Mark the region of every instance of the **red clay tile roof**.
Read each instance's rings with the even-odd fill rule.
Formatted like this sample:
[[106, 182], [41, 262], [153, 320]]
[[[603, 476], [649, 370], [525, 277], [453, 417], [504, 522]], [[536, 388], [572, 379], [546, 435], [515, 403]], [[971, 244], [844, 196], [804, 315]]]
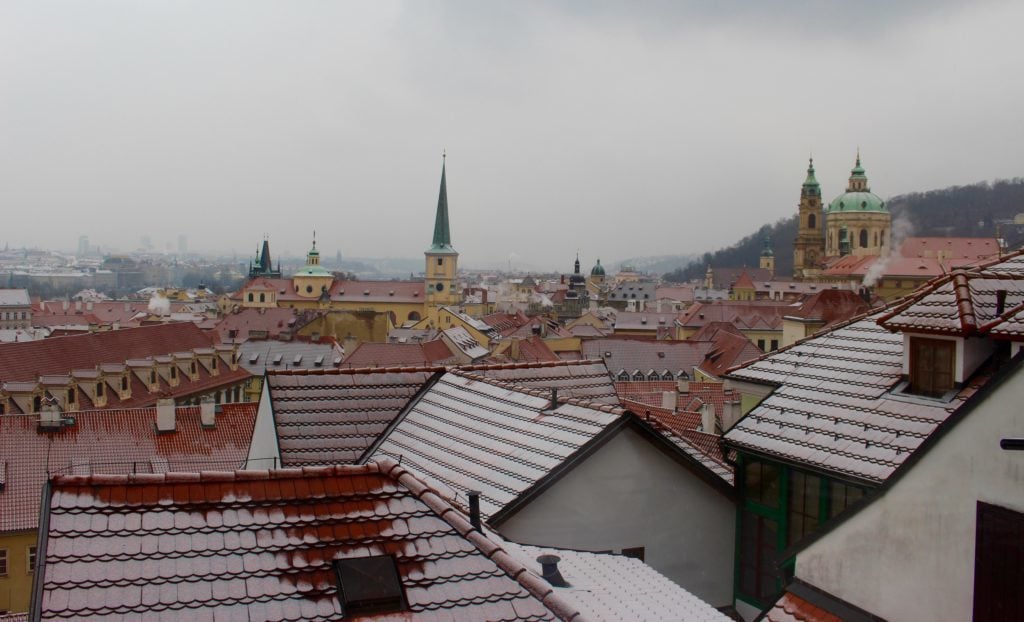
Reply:
[[564, 361], [557, 361], [510, 364], [459, 366], [459, 370], [476, 374], [518, 387], [542, 390], [558, 389], [560, 398], [572, 398], [617, 406], [619, 402], [616, 390], [602, 360], [584, 360]]
[[267, 377], [282, 465], [288, 467], [336, 464], [354, 464], [402, 410], [405, 405], [440, 368], [424, 368], [416, 371], [387, 371], [380, 369], [342, 369], [313, 373], [291, 372], [269, 373]]
[[16, 343], [0, 344], [0, 381], [25, 380], [35, 380], [39, 375], [68, 373], [71, 369], [83, 369], [94, 368], [102, 363], [122, 363], [129, 359], [137, 359], [211, 346], [220, 342], [218, 336], [205, 333], [193, 324], [185, 322], [126, 329]]
[[6, 463], [6, 483], [0, 490], [0, 532], [34, 530], [37, 525], [42, 486], [48, 475], [56, 473], [156, 473], [173, 470], [208, 469], [228, 470], [238, 468], [246, 459], [255, 421], [256, 403], [224, 404], [213, 429], [202, 429], [198, 407], [177, 408], [177, 431], [158, 435], [155, 430], [156, 408], [86, 411], [73, 413], [75, 424], [52, 432], [39, 432], [37, 415], [0, 415], [0, 462]]
[[699, 328], [710, 322], [722, 321], [731, 323], [741, 330], [781, 330], [782, 318], [792, 307], [791, 303], [785, 302], [753, 301], [716, 301], [712, 302], [697, 302], [680, 314], [676, 322], [687, 328]]
[[770, 622], [843, 622], [842, 619], [814, 605], [790, 592], [786, 592], [771, 608], [764, 619]]
[[713, 267], [713, 287], [716, 289], [728, 289], [736, 283], [743, 273], [747, 273], [749, 278], [755, 281], [768, 281], [772, 279], [772, 272], [766, 269], [756, 268], [731, 268]]
[[385, 554], [394, 558], [408, 607], [402, 612], [357, 615], [359, 620], [578, 620], [579, 612], [490, 538], [471, 527], [465, 516], [409, 471], [388, 460], [377, 464], [280, 470], [54, 478], [52, 483], [42, 593], [42, 618], [120, 619], [126, 616], [163, 615], [211, 620], [223, 614], [246, 620], [336, 620], [346, 617], [333, 561]]
[[869, 311], [872, 307], [856, 293], [848, 290], [830, 290], [821, 291], [813, 295], [786, 313], [787, 318], [791, 317], [822, 324], [822, 329], [836, 323], [845, 321]]
[[342, 366], [354, 368], [372, 367], [425, 366], [457, 362], [454, 355], [443, 341], [438, 339], [433, 341], [424, 343], [377, 343], [365, 342], [358, 345], [342, 362]]
[[443, 487], [441, 494], [447, 498], [463, 497], [468, 490], [480, 490], [481, 516], [488, 518], [503, 510], [530, 490], [543, 478], [563, 465], [567, 459], [617, 421], [623, 410], [607, 405], [578, 405], [575, 400], [569, 400], [551, 411], [550, 391], [511, 388], [505, 383], [497, 382], [475, 373], [454, 371], [446, 374], [417, 399], [375, 450], [371, 459], [389, 458], [398, 461]]
[[719, 444], [720, 437], [716, 434], [706, 433], [696, 430], [702, 424], [700, 412], [673, 411], [657, 406], [626, 399], [622, 404], [636, 416], [647, 423], [716, 476], [731, 484], [734, 482], [734, 470], [725, 460]]
[[551, 350], [541, 337], [537, 336], [519, 340], [519, 353], [518, 362], [531, 362], [554, 361], [560, 361], [559, 357]]
[[495, 313], [484, 316], [480, 319], [493, 328], [497, 329], [503, 336], [513, 333], [520, 327], [528, 323], [530, 319], [521, 312], [517, 311], [515, 314], [501, 313]]
[[905, 239], [900, 246], [898, 254], [903, 257], [935, 257], [939, 256], [955, 259], [990, 259], [998, 256], [1000, 249], [997, 238], [941, 237], [911, 237]]
[[[221, 341], [235, 340], [240, 341], [249, 338], [250, 333], [265, 333], [267, 338], [276, 339], [282, 332], [293, 329], [299, 313], [293, 308], [284, 308], [242, 308], [238, 312], [226, 314], [216, 325], [215, 329]], [[233, 331], [235, 336], [230, 336]]]
[[745, 269], [732, 285], [732, 289], [755, 289], [754, 283], [747, 271]]
[[[86, 304], [82, 305], [82, 314], [88, 314], [95, 318], [99, 324], [107, 326], [118, 323], [121, 328], [135, 327], [139, 326], [139, 316], [144, 317], [148, 309], [148, 303], [144, 301], [98, 301], [93, 303], [91, 311]], [[68, 310], [63, 310], [63, 301], [47, 301], [33, 310], [33, 319], [37, 316], [79, 314], [74, 303], [70, 304]], [[41, 307], [45, 304], [45, 309]]]
[[687, 340], [695, 342], [700, 341], [711, 341], [711, 346], [706, 353], [704, 359], [699, 365], [701, 370], [716, 377], [724, 374], [728, 369], [757, 358], [764, 353], [735, 326], [726, 322], [712, 322], [705, 325]]

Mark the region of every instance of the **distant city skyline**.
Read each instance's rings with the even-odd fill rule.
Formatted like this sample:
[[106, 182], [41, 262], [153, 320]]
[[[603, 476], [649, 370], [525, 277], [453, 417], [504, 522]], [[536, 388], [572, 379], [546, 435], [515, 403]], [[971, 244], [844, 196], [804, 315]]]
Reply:
[[732, 243], [761, 225], [794, 215], [807, 158], [813, 152], [825, 200], [842, 192], [859, 146], [872, 189], [882, 197], [1024, 175], [1023, 83], [1015, 78], [1024, 45], [1016, 32], [1024, 7], [1014, 2], [778, 3], [727, 9], [699, 1], [636, 6], [576, 2], [491, 4], [379, 2], [368, 5], [235, 2], [152, 4], [13, 1], [0, 5], [0, 166], [6, 173], [0, 196], [7, 215], [0, 243], [75, 250], [84, 235], [92, 246], [130, 251], [148, 234], [154, 250], [176, 252], [184, 235], [188, 250], [247, 258], [268, 232], [276, 253], [302, 255], [316, 232], [325, 256], [418, 258], [429, 244], [443, 151], [447, 149], [452, 241], [464, 266], [501, 266], [509, 260], [564, 272], [579, 249], [585, 266], [639, 256], [704, 253]]

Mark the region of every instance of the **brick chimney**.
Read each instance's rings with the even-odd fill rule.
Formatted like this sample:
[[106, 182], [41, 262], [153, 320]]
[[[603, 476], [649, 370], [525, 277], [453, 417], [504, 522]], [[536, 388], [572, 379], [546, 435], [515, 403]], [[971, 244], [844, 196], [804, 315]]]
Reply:
[[158, 433], [170, 433], [176, 431], [176, 408], [173, 398], [158, 398], [156, 408], [157, 412], [156, 427]]
[[207, 395], [201, 399], [200, 408], [201, 424], [203, 428], [214, 428], [216, 421], [216, 406], [214, 400], [211, 396]]
[[702, 431], [713, 434], [716, 433], [715, 419], [715, 415], [712, 405], [704, 403], [700, 407]]

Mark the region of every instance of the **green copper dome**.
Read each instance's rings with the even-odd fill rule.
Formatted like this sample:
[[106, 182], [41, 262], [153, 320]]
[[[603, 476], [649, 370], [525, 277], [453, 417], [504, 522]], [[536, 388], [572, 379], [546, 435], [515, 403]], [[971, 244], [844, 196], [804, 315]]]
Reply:
[[605, 276], [606, 273], [604, 268], [601, 264], [598, 258], [596, 265], [592, 268], [591, 272], [591, 276]]
[[295, 272], [293, 276], [302, 277], [333, 277], [332, 273], [319, 265], [307, 265]]
[[851, 171], [847, 191], [832, 200], [827, 209], [827, 213], [870, 212], [888, 212], [885, 202], [877, 195], [871, 192], [867, 182], [867, 177], [861, 163], [860, 156], [858, 151], [855, 167]]

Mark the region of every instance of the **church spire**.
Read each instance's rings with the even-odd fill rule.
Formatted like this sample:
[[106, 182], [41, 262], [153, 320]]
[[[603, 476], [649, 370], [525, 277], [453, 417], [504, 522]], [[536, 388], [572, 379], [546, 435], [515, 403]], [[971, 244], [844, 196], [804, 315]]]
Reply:
[[445, 168], [446, 154], [443, 155], [442, 173], [435, 222], [432, 245], [428, 252], [454, 252], [451, 243], [446, 185], [446, 177]]

